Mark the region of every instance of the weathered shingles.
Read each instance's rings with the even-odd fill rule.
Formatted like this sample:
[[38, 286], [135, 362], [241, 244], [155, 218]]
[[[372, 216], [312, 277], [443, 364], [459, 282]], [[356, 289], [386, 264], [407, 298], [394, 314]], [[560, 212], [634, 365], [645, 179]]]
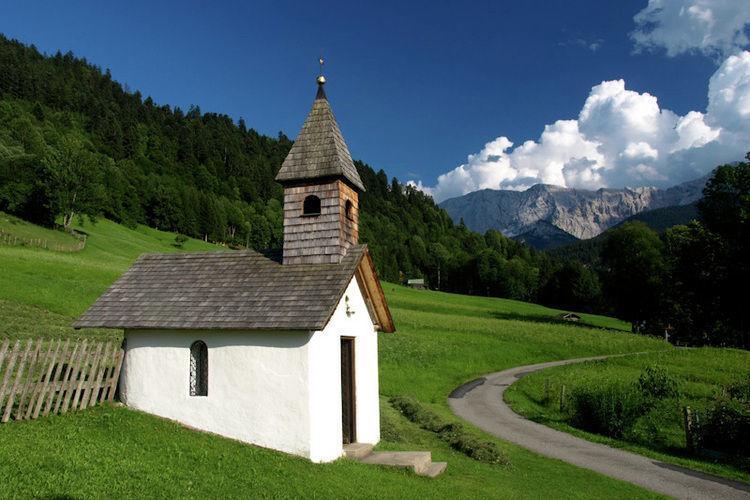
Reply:
[[351, 248], [340, 264], [282, 265], [255, 252], [214, 252], [144, 255], [74, 323], [75, 327], [193, 329], [293, 329], [316, 330], [324, 328], [366, 250], [366, 245], [358, 245]]
[[342, 176], [364, 192], [364, 187], [352, 160], [351, 155], [344, 140], [327, 99], [319, 98], [314, 101], [313, 107], [303, 125], [302, 129], [282, 165], [276, 177], [277, 181], [286, 181], [303, 180], [334, 176]]

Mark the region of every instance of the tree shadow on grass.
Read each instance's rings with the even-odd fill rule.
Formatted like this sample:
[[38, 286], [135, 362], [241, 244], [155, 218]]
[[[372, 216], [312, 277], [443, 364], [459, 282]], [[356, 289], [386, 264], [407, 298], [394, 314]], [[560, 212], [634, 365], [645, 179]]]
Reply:
[[491, 315], [494, 319], [531, 322], [552, 324], [586, 328], [591, 328], [622, 333], [630, 333], [624, 330], [606, 327], [586, 322], [582, 320], [576, 321], [571, 321], [556, 317], [537, 314], [522, 314], [510, 312], [492, 312]]

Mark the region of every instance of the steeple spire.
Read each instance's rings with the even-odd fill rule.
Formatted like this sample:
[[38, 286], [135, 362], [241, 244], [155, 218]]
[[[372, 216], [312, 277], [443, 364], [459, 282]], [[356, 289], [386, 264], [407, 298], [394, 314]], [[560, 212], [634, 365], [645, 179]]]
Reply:
[[325, 178], [341, 178], [360, 191], [365, 189], [352, 160], [351, 156], [332, 111], [330, 104], [323, 89], [326, 80], [322, 73], [323, 59], [320, 57], [321, 71], [317, 79], [318, 86], [316, 98], [302, 128], [275, 179], [282, 184], [288, 184]]

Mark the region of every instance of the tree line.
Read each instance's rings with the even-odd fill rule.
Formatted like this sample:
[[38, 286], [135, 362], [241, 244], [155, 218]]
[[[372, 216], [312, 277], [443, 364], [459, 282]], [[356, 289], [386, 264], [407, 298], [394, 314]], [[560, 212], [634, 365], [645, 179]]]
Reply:
[[597, 265], [607, 303], [619, 317], [632, 321], [636, 330], [652, 334], [670, 336], [671, 340], [691, 345], [733, 346], [750, 349], [750, 315], [743, 290], [750, 278], [748, 262], [750, 257], [750, 152], [746, 162], [718, 167], [709, 181], [698, 204], [698, 218], [687, 225], [673, 226], [660, 236], [642, 223], [630, 223], [611, 232], [603, 243]]

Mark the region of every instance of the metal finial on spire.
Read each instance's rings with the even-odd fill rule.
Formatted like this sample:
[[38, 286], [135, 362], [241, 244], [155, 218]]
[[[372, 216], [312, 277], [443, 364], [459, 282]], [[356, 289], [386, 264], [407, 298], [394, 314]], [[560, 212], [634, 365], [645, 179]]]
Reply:
[[321, 56], [319, 59], [319, 64], [320, 68], [319, 75], [317, 78], [317, 82], [320, 86], [326, 83], [325, 75], [324, 77], [323, 73], [323, 66], [325, 62], [323, 57]]

